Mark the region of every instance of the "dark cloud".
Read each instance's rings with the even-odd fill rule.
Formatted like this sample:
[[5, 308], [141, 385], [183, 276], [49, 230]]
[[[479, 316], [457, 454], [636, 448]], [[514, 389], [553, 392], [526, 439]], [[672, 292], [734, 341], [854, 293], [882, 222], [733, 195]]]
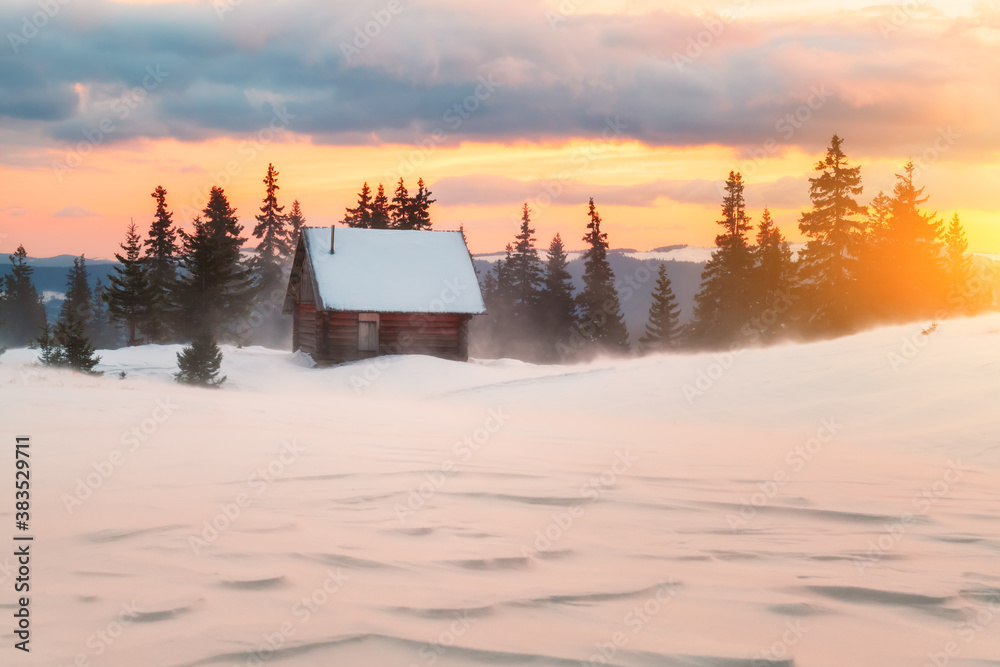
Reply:
[[[69, 143], [106, 121], [116, 125], [102, 140], [111, 142], [138, 137], [196, 140], [258, 131], [283, 109], [293, 118], [287, 128], [322, 143], [414, 142], [437, 132], [441, 143], [480, 140], [513, 142], [601, 136], [608, 118], [619, 117], [628, 125], [621, 136], [654, 145], [690, 146], [716, 144], [772, 153], [794, 146], [817, 152], [836, 131], [847, 137], [856, 152], [866, 155], [919, 154], [933, 145], [937, 128], [953, 126], [962, 136], [954, 155], [1000, 149], [1000, 133], [990, 114], [1000, 95], [989, 74], [997, 70], [998, 53], [979, 33], [990, 28], [986, 18], [918, 19], [885, 39], [874, 15], [841, 13], [829, 22], [761, 20], [728, 25], [699, 52], [690, 45], [706, 28], [703, 18], [654, 11], [641, 15], [571, 15], [552, 30], [541, 2], [402, 2], [403, 11], [386, 22], [383, 5], [288, 0], [280, 3], [234, 3], [220, 16], [214, 4], [125, 5], [99, 1], [68, 4], [26, 43], [0, 50], [0, 118], [37, 120], [50, 138]], [[24, 17], [39, 11], [37, 3], [17, 1], [0, 7], [0, 23], [16, 35]], [[120, 102], [145, 84], [150, 66], [169, 74], [123, 117]]]
[[0, 118], [5, 117], [15, 119], [49, 121], [60, 121], [71, 117], [78, 104], [78, 96], [72, 87], [65, 84], [47, 84], [43, 82], [19, 83], [15, 81], [0, 90]]

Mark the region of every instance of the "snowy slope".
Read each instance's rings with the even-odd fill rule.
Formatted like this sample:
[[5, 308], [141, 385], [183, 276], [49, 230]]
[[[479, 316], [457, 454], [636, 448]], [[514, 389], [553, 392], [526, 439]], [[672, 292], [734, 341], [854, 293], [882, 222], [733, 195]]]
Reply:
[[[676, 665], [921, 666], [950, 648], [949, 666], [995, 665], [1000, 652], [1000, 537], [1000, 453], [995, 406], [1000, 402], [1000, 316], [945, 322], [929, 337], [917, 326], [886, 328], [835, 341], [716, 355], [665, 356], [567, 367], [538, 367], [506, 360], [461, 364], [423, 357], [396, 357], [320, 370], [291, 355], [257, 348], [224, 349], [227, 387], [218, 391], [179, 387], [170, 380], [176, 346], [104, 352], [101, 378], [31, 367], [32, 351], [13, 350], [0, 357], [0, 396], [7, 439], [30, 433], [33, 443], [33, 650], [14, 665], [179, 665]], [[12, 558], [0, 556], [2, 588], [10, 591]], [[0, 448], [0, 468], [13, 474], [12, 447]], [[10, 494], [0, 502], [0, 522], [13, 523]], [[13, 640], [9, 622], [0, 627], [5, 661]]]

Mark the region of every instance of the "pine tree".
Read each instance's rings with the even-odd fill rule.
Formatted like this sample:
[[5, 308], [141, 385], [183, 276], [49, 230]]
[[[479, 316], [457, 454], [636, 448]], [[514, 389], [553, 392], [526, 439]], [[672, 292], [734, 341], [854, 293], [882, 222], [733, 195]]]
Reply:
[[505, 257], [494, 263], [494, 273], [496, 282], [495, 295], [497, 311], [504, 313], [504, 323], [509, 324], [512, 320], [512, 316], [514, 300], [514, 293], [511, 266], [511, 261], [514, 249], [510, 243], [505, 248]]
[[111, 320], [104, 300], [105, 288], [102, 279], [98, 277], [93, 291], [92, 302], [92, 311], [93, 317], [89, 334], [91, 342], [99, 349], [113, 349], [119, 346], [120, 337], [116, 328]]
[[681, 331], [679, 320], [680, 310], [673, 292], [671, 282], [667, 274], [665, 264], [661, 262], [659, 267], [657, 280], [653, 293], [653, 301], [649, 313], [649, 318], [645, 333], [639, 341], [641, 349], [645, 352], [661, 352], [675, 348], [678, 342]]
[[506, 258], [499, 259], [485, 273], [480, 281], [483, 298], [487, 311], [486, 315], [476, 320], [475, 325], [481, 334], [477, 337], [484, 341], [484, 345], [490, 349], [492, 354], [499, 356], [507, 356], [514, 350], [518, 341], [514, 340], [516, 333], [512, 325], [513, 291], [511, 287], [510, 273], [507, 263], [513, 252], [513, 247], [509, 243], [506, 248]]
[[955, 213], [950, 223], [945, 236], [947, 251], [947, 262], [949, 278], [952, 285], [960, 285], [966, 282], [971, 278], [972, 266], [972, 258], [967, 254], [968, 246], [967, 239], [959, 215]]
[[967, 253], [968, 245], [964, 229], [958, 214], [955, 213], [944, 236], [946, 247], [946, 271], [948, 287], [948, 304], [957, 310], [971, 315], [984, 307], [990, 295], [988, 293], [982, 281], [975, 280], [972, 256]]
[[872, 201], [867, 210], [867, 224], [864, 231], [865, 236], [869, 243], [880, 244], [885, 240], [889, 233], [893, 203], [891, 198], [886, 195], [884, 191], [880, 191]]
[[267, 173], [263, 181], [266, 187], [265, 197], [259, 213], [256, 217], [257, 223], [252, 232], [253, 236], [261, 241], [256, 248], [257, 254], [253, 263], [261, 288], [265, 293], [269, 293], [283, 282], [283, 271], [284, 259], [291, 255], [288, 244], [287, 217], [283, 214], [284, 208], [278, 204], [276, 193], [280, 188], [277, 182], [278, 173], [269, 162]]
[[302, 213], [299, 201], [295, 200], [292, 205], [291, 211], [287, 219], [287, 232], [286, 245], [289, 249], [289, 256], [294, 254], [298, 241], [301, 230], [305, 225], [305, 219]]
[[800, 255], [799, 263], [804, 297], [802, 301], [807, 326], [813, 330], [831, 333], [843, 333], [855, 327], [861, 310], [858, 306], [858, 278], [861, 271], [859, 261], [865, 237], [865, 221], [859, 217], [865, 213], [865, 207], [858, 204], [855, 198], [862, 193], [860, 166], [850, 168], [846, 154], [842, 150], [843, 139], [835, 135], [825, 157], [814, 168], [820, 175], [810, 179], [810, 195], [814, 210], [802, 214], [799, 223], [800, 230], [809, 240]]
[[546, 340], [548, 347], [548, 358], [552, 360], [571, 356], [567, 347], [570, 338], [579, 325], [576, 299], [570, 274], [567, 269], [569, 262], [561, 237], [558, 233], [553, 238], [547, 251], [541, 300], [541, 308], [545, 324]]
[[538, 319], [539, 297], [542, 284], [542, 267], [535, 245], [534, 230], [530, 226], [530, 210], [526, 202], [523, 207], [520, 231], [516, 236], [512, 252], [506, 261], [506, 266], [510, 272], [510, 283], [513, 299], [513, 314], [515, 328], [525, 333], [534, 332]]
[[67, 276], [67, 290], [64, 301], [61, 307], [58, 322], [68, 324], [80, 323], [85, 333], [91, 326], [93, 319], [93, 294], [89, 282], [89, 275], [86, 265], [85, 256], [75, 257]]
[[504, 305], [497, 311], [505, 314], [499, 328], [503, 333], [507, 354], [523, 359], [535, 361], [545, 355], [543, 342], [539, 337], [542, 322], [541, 303], [542, 268], [535, 245], [534, 231], [530, 226], [530, 209], [524, 204], [521, 227], [513, 245], [507, 245], [507, 255], [502, 264], [498, 264], [498, 287], [503, 280]]
[[753, 249], [753, 267], [751, 273], [751, 295], [753, 303], [753, 325], [751, 329], [755, 336], [761, 336], [766, 339], [772, 339], [784, 332], [787, 328], [795, 276], [795, 265], [792, 259], [792, 253], [780, 230], [774, 223], [769, 210], [765, 208], [756, 238], [756, 245]]
[[489, 267], [480, 282], [482, 295], [487, 309], [487, 317], [492, 316], [492, 304], [496, 304], [496, 297], [498, 289], [495, 267]]
[[228, 378], [224, 377], [218, 378], [223, 357], [222, 353], [213, 337], [207, 332], [202, 332], [195, 337], [190, 345], [177, 355], [178, 365], [179, 370], [174, 376], [178, 383], [210, 387], [218, 387]]
[[390, 220], [390, 227], [398, 229], [412, 229], [413, 211], [413, 202], [405, 185], [403, 178], [400, 178], [392, 200], [389, 206]]
[[[464, 225], [460, 223], [459, 231], [462, 237], [465, 246], [468, 252], [471, 261], [473, 259], [473, 255], [469, 249], [469, 244], [467, 236], [464, 230]], [[476, 270], [478, 274], [478, 269], [476, 269]]]
[[150, 300], [148, 317], [144, 327], [147, 340], [153, 343], [165, 343], [172, 339], [171, 331], [178, 315], [178, 309], [174, 299], [178, 284], [177, 272], [179, 258], [178, 233], [173, 225], [172, 216], [166, 205], [166, 190], [158, 185], [151, 195], [156, 202], [156, 211], [144, 244], [145, 254], [144, 264], [150, 289]]
[[390, 213], [390, 204], [384, 189], [384, 186], [380, 183], [376, 194], [372, 201], [371, 208], [371, 227], [374, 229], [387, 229], [391, 226]]
[[750, 220], [745, 211], [744, 183], [741, 174], [731, 171], [726, 184], [722, 207], [722, 219], [717, 222], [726, 230], [715, 238], [717, 248], [703, 270], [701, 286], [695, 300], [694, 318], [688, 331], [692, 344], [709, 347], [716, 347], [736, 341], [751, 318], [754, 303], [751, 291], [751, 274], [753, 259], [747, 235], [751, 228]]
[[125, 254], [116, 253], [115, 258], [121, 266], [115, 266], [115, 275], [109, 275], [109, 284], [102, 294], [107, 305], [109, 316], [113, 321], [121, 323], [126, 331], [126, 346], [135, 346], [139, 343], [151, 319], [151, 312], [154, 301], [152, 290], [147, 273], [145, 260], [141, 256], [141, 242], [134, 223], [128, 226], [125, 243], [119, 245]]
[[347, 226], [357, 228], [371, 228], [373, 216], [372, 211], [372, 199], [371, 190], [366, 181], [358, 196], [358, 203], [356, 207], [346, 209], [345, 215], [343, 221]]
[[27, 254], [23, 245], [19, 245], [14, 254], [8, 255], [11, 266], [10, 273], [3, 278], [3, 294], [0, 300], [0, 320], [4, 325], [0, 332], [3, 341], [8, 345], [21, 348], [29, 344], [45, 321], [44, 305], [32, 281], [34, 269], [27, 262]]
[[942, 224], [935, 216], [923, 213], [920, 209], [927, 201], [923, 188], [917, 188], [914, 182], [915, 167], [911, 161], [905, 165], [902, 173], [896, 175], [897, 180], [891, 200], [887, 227], [885, 231], [882, 258], [883, 267], [882, 284], [888, 288], [888, 297], [882, 305], [885, 314], [893, 319], [908, 320], [930, 315], [944, 305], [947, 277], [940, 239]]
[[82, 321], [71, 318], [59, 321], [54, 329], [53, 336], [60, 349], [56, 356], [58, 365], [64, 365], [72, 369], [90, 374], [99, 375], [103, 373], [92, 370], [100, 361], [102, 357], [95, 356], [95, 349], [85, 330], [85, 326]]
[[420, 178], [417, 183], [418, 187], [417, 193], [412, 197], [412, 209], [411, 220], [409, 228], [417, 230], [430, 230], [432, 226], [429, 210], [429, 206], [437, 200], [430, 199], [431, 192], [425, 186], [424, 179]]
[[39, 360], [43, 365], [69, 368], [97, 376], [103, 373], [92, 370], [102, 359], [95, 356], [95, 349], [86, 333], [83, 321], [70, 315], [58, 322], [54, 327], [50, 327], [46, 321], [40, 329], [41, 332], [34, 342], [41, 352]]
[[855, 303], [861, 322], [868, 321], [874, 322], [885, 318], [885, 305], [891, 298], [891, 286], [886, 284], [884, 279], [887, 263], [891, 218], [892, 200], [881, 190], [869, 204], [866, 211], [866, 221], [858, 256], [858, 272], [857, 281], [859, 288]]
[[243, 229], [222, 188], [212, 187], [208, 204], [203, 212], [205, 218], [195, 218], [192, 233], [180, 231], [185, 246], [181, 264], [185, 272], [178, 289], [178, 300], [184, 323], [182, 333], [192, 334], [204, 330], [216, 336], [228, 326], [245, 317], [257, 291], [252, 271], [243, 257], [240, 248], [246, 239], [239, 236]]
[[584, 338], [599, 349], [625, 352], [629, 351], [628, 332], [625, 326], [614, 276], [607, 258], [608, 245], [607, 234], [601, 231], [601, 220], [592, 197], [589, 202], [589, 231], [582, 239], [590, 246], [585, 252], [584, 288], [578, 299], [581, 327]]
[[33, 342], [35, 346], [40, 350], [40, 355], [39, 360], [41, 364], [48, 366], [61, 366], [65, 365], [65, 358], [62, 350], [56, 340], [52, 327], [45, 321], [40, 329], [40, 332]]

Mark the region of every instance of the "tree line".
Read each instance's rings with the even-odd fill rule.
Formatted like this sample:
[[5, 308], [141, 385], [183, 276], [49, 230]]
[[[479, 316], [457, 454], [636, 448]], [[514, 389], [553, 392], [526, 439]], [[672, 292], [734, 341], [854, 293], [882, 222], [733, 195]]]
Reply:
[[[629, 349], [628, 332], [625, 325], [614, 274], [608, 261], [608, 236], [601, 228], [602, 220], [593, 199], [589, 203], [587, 231], [582, 238], [586, 245], [584, 256], [584, 290], [576, 296], [567, 267], [569, 263], [564, 243], [559, 233], [551, 240], [544, 263], [539, 257], [527, 203], [523, 205], [520, 229], [512, 243], [506, 246], [506, 254], [481, 276], [481, 286], [488, 313], [476, 323], [476, 332], [497, 355], [512, 356], [543, 362], [567, 361], [583, 354], [584, 348], [623, 352]], [[668, 280], [666, 298], [673, 299]]]
[[432, 225], [428, 207], [437, 200], [431, 199], [431, 193], [426, 187], [422, 178], [418, 179], [416, 192], [411, 196], [405, 184], [404, 179], [400, 178], [391, 201], [387, 196], [383, 184], [379, 183], [378, 188], [374, 196], [367, 182], [364, 183], [358, 195], [358, 201], [355, 207], [346, 209], [343, 221], [347, 226], [357, 228], [380, 229], [430, 230]]
[[[9, 346], [38, 346], [44, 364], [69, 366], [89, 373], [99, 361], [94, 349], [194, 341], [194, 357], [181, 359], [182, 376], [198, 378], [197, 384], [213, 384], [184, 367], [197, 368], [202, 361], [217, 368], [218, 349], [215, 340], [224, 339], [239, 343], [279, 344], [287, 337], [288, 319], [276, 317], [284, 298], [287, 274], [305, 218], [298, 200], [294, 200], [288, 213], [278, 200], [278, 171], [270, 163], [263, 181], [265, 193], [251, 234], [257, 241], [254, 254], [242, 251], [249, 238], [221, 186], [211, 188], [206, 206], [186, 230], [175, 224], [164, 187], [158, 185], [151, 194], [156, 207], [144, 236], [133, 222], [128, 226], [107, 285], [99, 279], [93, 289], [85, 256], [76, 257], [68, 273], [66, 293], [55, 324], [48, 323], [43, 302], [32, 281], [33, 271], [23, 244], [10, 256], [11, 270], [0, 287], [0, 342]], [[412, 197], [401, 178], [392, 202], [385, 201], [382, 185], [374, 199], [365, 183], [357, 208], [348, 209], [344, 222], [353, 227], [413, 229], [431, 229], [429, 207], [434, 201], [421, 178]]]
[[[646, 329], [636, 343], [642, 353], [681, 349], [719, 349], [731, 345], [846, 334], [874, 324], [977, 312], [993, 304], [993, 292], [975, 271], [958, 214], [947, 225], [922, 207], [928, 201], [911, 162], [904, 165], [891, 194], [880, 193], [866, 206], [857, 201], [862, 192], [861, 167], [851, 165], [837, 135], [809, 181], [811, 206], [797, 223], [807, 242], [796, 258], [766, 207], [755, 229], [747, 212], [743, 176], [731, 171], [725, 185], [715, 251], [703, 270], [692, 321], [684, 325], [665, 265], [659, 267]], [[46, 362], [90, 371], [96, 364], [94, 350], [130, 345], [201, 341], [199, 354], [215, 359], [215, 340], [265, 343], [285, 340], [287, 320], [273, 316], [281, 309], [289, 265], [305, 218], [297, 199], [287, 214], [278, 197], [278, 172], [270, 163], [264, 178], [264, 195], [251, 235], [258, 241], [252, 254], [241, 250], [249, 237], [221, 187], [212, 187], [206, 206], [187, 231], [175, 225], [162, 185], [151, 193], [156, 208], [145, 236], [130, 223], [108, 283], [91, 288], [85, 257], [77, 257], [68, 273], [66, 296], [54, 325], [49, 324], [22, 245], [10, 256], [11, 268], [0, 293], [0, 343], [13, 346], [37, 345]], [[594, 199], [589, 200], [583, 258], [583, 289], [576, 295], [569, 271], [567, 250], [559, 233], [551, 240], [544, 258], [540, 257], [528, 205], [523, 205], [520, 228], [503, 257], [479, 277], [488, 312], [473, 323], [473, 337], [487, 353], [544, 362], [570, 362], [602, 353], [626, 354], [633, 350], [623, 318], [621, 288], [608, 261], [609, 243]], [[355, 228], [430, 230], [429, 206], [435, 201], [421, 178], [412, 196], [401, 178], [391, 201], [380, 183], [374, 196], [365, 182], [356, 205], [345, 210], [344, 223]]]
[[[646, 328], [638, 343], [639, 353], [681, 349], [722, 349], [728, 346], [848, 334], [872, 325], [979, 312], [993, 304], [992, 288], [977, 275], [967, 249], [966, 235], [957, 213], [947, 225], [921, 208], [929, 199], [915, 182], [916, 171], [911, 161], [904, 165], [891, 194], [880, 192], [867, 207], [857, 201], [863, 190], [860, 166], [851, 166], [840, 137], [834, 136], [824, 158], [815, 165], [815, 176], [809, 179], [811, 208], [801, 215], [798, 227], [807, 242], [797, 258], [765, 207], [755, 231], [746, 209], [745, 184], [740, 173], [731, 172], [725, 184], [715, 250], [703, 270], [691, 321], [682, 326], [677, 302], [664, 264], [660, 265]], [[544, 260], [539, 257], [527, 203], [523, 206], [521, 228], [503, 256], [480, 279], [489, 313], [476, 324], [480, 340], [489, 353], [540, 362], [571, 361], [603, 353], [625, 353], [632, 350], [623, 321], [618, 284], [607, 260], [608, 244], [593, 198], [589, 204], [582, 292], [574, 295], [564, 243], [558, 233], [552, 240]]]

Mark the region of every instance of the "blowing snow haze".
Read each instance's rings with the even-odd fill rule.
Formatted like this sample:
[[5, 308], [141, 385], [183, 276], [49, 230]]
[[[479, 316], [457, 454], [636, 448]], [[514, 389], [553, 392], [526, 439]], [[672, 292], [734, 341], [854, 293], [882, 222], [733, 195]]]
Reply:
[[[227, 390], [182, 389], [170, 379], [178, 346], [134, 348], [105, 353], [102, 379], [32, 367], [30, 351], [9, 351], [2, 359], [3, 387], [17, 387], [18, 418], [35, 426], [36, 484], [37, 550], [34, 651], [10, 664], [70, 664], [78, 655], [107, 664], [254, 664], [448, 664], [692, 664], [845, 664], [900, 664], [958, 646], [969, 664], [987, 664], [1000, 649], [989, 620], [997, 615], [994, 531], [999, 461], [990, 434], [999, 319], [991, 317], [949, 323], [929, 337], [908, 325], [825, 343], [746, 351], [706, 388], [698, 377], [715, 377], [715, 355], [673, 356], [552, 368], [508, 362], [462, 364], [412, 356], [319, 370], [296, 364], [285, 352], [224, 347]], [[137, 613], [107, 645], [95, 633], [118, 632], [123, 603]], [[685, 398], [682, 386], [701, 386], [705, 392]]]

